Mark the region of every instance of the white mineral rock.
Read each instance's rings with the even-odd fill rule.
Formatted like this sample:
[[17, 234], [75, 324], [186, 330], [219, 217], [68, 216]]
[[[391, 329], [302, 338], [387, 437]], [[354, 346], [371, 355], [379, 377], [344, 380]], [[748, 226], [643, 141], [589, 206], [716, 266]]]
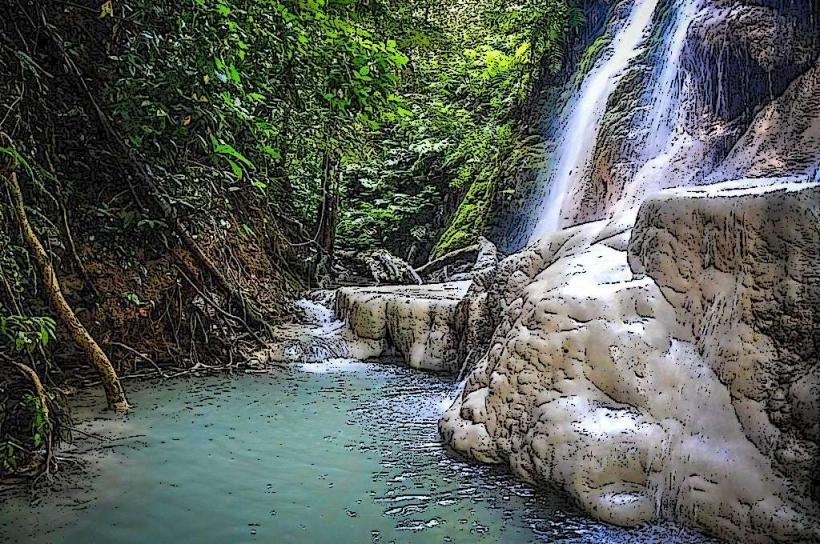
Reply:
[[820, 523], [811, 489], [818, 465], [818, 339], [820, 335], [820, 277], [816, 271], [820, 248], [820, 187], [744, 180], [708, 188], [668, 191], [646, 201], [639, 211], [627, 253], [623, 224], [596, 222], [558, 233], [501, 263], [494, 283], [484, 293], [492, 315], [501, 314], [490, 348], [468, 377], [463, 393], [439, 421], [442, 437], [453, 450], [482, 462], [504, 463], [525, 480], [560, 484], [597, 518], [629, 526], [660, 516], [682, 520], [724, 537], [751, 542], [814, 540], [820, 538]]

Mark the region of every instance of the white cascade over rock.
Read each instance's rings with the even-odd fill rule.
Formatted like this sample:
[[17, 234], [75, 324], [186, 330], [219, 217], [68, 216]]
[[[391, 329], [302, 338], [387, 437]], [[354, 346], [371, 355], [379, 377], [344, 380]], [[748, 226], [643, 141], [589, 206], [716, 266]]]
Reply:
[[305, 313], [305, 322], [281, 326], [275, 331], [278, 341], [257, 356], [260, 361], [277, 363], [300, 362], [318, 362], [339, 358], [367, 359], [399, 357], [409, 366], [419, 369], [453, 373], [457, 372], [460, 359], [458, 351], [460, 338], [459, 305], [471, 285], [471, 281], [463, 281], [419, 286], [346, 287], [334, 292], [319, 291], [312, 294], [313, 300], [301, 300], [296, 303]]

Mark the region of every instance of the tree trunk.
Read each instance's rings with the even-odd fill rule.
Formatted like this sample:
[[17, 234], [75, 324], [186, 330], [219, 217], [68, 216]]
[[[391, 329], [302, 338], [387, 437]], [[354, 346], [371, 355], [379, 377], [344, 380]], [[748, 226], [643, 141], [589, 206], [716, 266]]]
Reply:
[[7, 179], [16, 216], [25, 241], [35, 260], [43, 282], [48, 293], [51, 305], [77, 345], [83, 350], [89, 363], [98, 373], [104, 387], [109, 408], [116, 411], [123, 411], [129, 409], [126, 397], [116, 372], [108, 358], [79, 320], [64, 298], [54, 269], [50, 259], [30, 224], [25, 210], [23, 198], [16, 174], [12, 173]]
[[422, 276], [428, 276], [440, 270], [446, 266], [450, 266], [460, 262], [474, 262], [480, 250], [480, 244], [473, 245], [458, 249], [441, 256], [415, 269], [416, 273]]
[[338, 219], [339, 195], [339, 159], [333, 151], [326, 150], [323, 157], [323, 174], [322, 201], [319, 211], [319, 228], [317, 241], [328, 262], [329, 266], [332, 262]]

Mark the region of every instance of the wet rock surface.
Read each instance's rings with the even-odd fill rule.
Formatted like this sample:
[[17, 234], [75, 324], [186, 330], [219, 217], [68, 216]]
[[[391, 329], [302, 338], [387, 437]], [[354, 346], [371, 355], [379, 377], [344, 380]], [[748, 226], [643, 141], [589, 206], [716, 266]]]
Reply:
[[[652, 277], [675, 309], [678, 323], [687, 329], [704, 360], [728, 389], [745, 434], [781, 471], [791, 477], [804, 496], [810, 494], [813, 476], [820, 467], [820, 445], [810, 421], [816, 421], [820, 384], [817, 379], [820, 356], [820, 273], [816, 267], [820, 253], [820, 230], [817, 223], [820, 210], [820, 185], [812, 188], [763, 180], [742, 180], [696, 189], [681, 189], [650, 199], [642, 205], [630, 247], [630, 261], [634, 270]], [[676, 255], [673, 261], [663, 256]]]
[[786, 90], [758, 113], [748, 129], [737, 143], [712, 177], [715, 181], [743, 177], [762, 177], [786, 173], [807, 175], [817, 177], [820, 170], [820, 77], [820, 59], [807, 72], [796, 79]]
[[630, 234], [630, 216], [613, 223], [596, 222], [558, 233], [501, 262], [479, 305], [495, 333], [486, 352], [468, 376], [463, 393], [440, 420], [440, 433], [450, 448], [477, 461], [506, 464], [524, 480], [562, 485], [593, 516], [618, 524], [638, 524], [658, 516], [678, 519], [725, 537], [751, 542], [810, 541], [820, 538], [817, 503], [812, 488], [818, 464], [816, 417], [818, 406], [817, 370], [820, 282], [815, 265], [820, 246], [817, 227], [820, 191], [816, 186], [745, 180], [699, 190], [667, 191], [643, 204]]
[[276, 341], [253, 357], [258, 364], [314, 363], [339, 358], [367, 359], [390, 353], [390, 347], [383, 338], [365, 338], [357, 336], [346, 324], [336, 318], [332, 309], [338, 293], [332, 291], [314, 291], [308, 298], [298, 301], [297, 305], [303, 314], [301, 322], [282, 325], [275, 329], [274, 334]]
[[457, 349], [459, 339], [458, 306], [468, 290], [470, 281], [418, 286], [354, 288], [343, 288], [338, 291], [336, 302], [336, 315], [346, 323], [352, 333], [362, 339], [379, 342], [394, 348], [410, 367], [428, 370], [454, 372], [458, 365]]

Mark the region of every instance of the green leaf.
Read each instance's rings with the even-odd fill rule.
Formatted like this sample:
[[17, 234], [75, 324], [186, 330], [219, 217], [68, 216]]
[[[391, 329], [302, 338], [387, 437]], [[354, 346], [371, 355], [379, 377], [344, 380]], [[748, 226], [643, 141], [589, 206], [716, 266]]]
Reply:
[[131, 292], [123, 293], [123, 297], [128, 301], [137, 306], [141, 306], [143, 304], [142, 303], [139, 297], [136, 293]]
[[113, 15], [113, 5], [112, 0], [108, 0], [101, 5], [99, 18], [101, 19]]
[[231, 81], [237, 84], [241, 83], [241, 79], [239, 73], [232, 62], [227, 68], [227, 74]]
[[281, 153], [270, 146], [269, 145], [266, 145], [262, 146], [262, 151], [277, 160], [281, 159]]
[[409, 58], [406, 56], [402, 54], [397, 54], [390, 57], [391, 61], [397, 66], [400, 67], [405, 65], [409, 62]]
[[234, 175], [238, 178], [241, 179], [243, 176], [243, 171], [239, 164], [234, 161], [231, 159], [226, 159], [230, 166]]
[[210, 135], [213, 151], [218, 154], [232, 157], [249, 168], [255, 168], [254, 164], [232, 146], [229, 144], [219, 142], [214, 135]]

